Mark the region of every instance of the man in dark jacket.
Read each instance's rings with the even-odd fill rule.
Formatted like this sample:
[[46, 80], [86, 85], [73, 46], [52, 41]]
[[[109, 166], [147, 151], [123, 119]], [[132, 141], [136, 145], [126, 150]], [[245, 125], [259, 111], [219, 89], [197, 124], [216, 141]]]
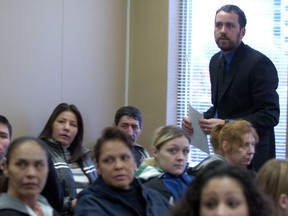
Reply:
[[126, 106], [119, 108], [115, 114], [114, 121], [114, 125], [127, 134], [133, 144], [133, 153], [135, 157], [137, 165], [137, 167], [139, 167], [142, 161], [150, 156], [149, 155], [149, 154], [145, 148], [141, 145], [137, 143], [138, 138], [142, 131], [142, 114], [139, 109], [133, 106]]
[[[276, 91], [278, 84], [278, 76], [277, 71], [274, 65], [268, 57], [246, 45], [241, 41], [246, 32], [246, 18], [244, 12], [238, 7], [234, 5], [226, 5], [217, 10], [215, 18], [214, 35], [216, 43], [221, 50], [212, 57], [209, 65], [211, 88], [213, 106], [204, 113], [204, 119], [199, 119], [199, 125], [206, 134], [210, 134], [213, 127], [218, 124], [223, 124], [238, 119], [243, 119], [249, 121], [257, 131], [260, 140], [258, 145], [256, 145], [256, 152], [252, 164], [257, 171], [267, 160], [275, 157], [275, 142], [274, 127], [278, 124], [280, 111], [279, 108], [279, 97]], [[185, 116], [182, 123], [182, 127], [188, 131], [192, 132], [192, 126], [190, 121]]]

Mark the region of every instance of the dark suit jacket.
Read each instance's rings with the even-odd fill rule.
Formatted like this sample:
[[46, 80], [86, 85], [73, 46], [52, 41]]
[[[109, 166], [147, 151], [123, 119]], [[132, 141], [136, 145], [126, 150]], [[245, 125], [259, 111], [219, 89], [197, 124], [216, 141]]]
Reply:
[[[279, 97], [276, 91], [278, 84], [278, 76], [276, 68], [269, 58], [241, 42], [239, 46], [235, 51], [229, 70], [224, 83], [219, 82], [220, 52], [216, 53], [211, 59], [209, 65], [213, 107], [203, 114], [205, 118], [213, 118], [217, 109], [219, 119], [243, 119], [248, 121], [254, 126], [258, 133], [259, 137], [259, 144], [256, 145], [256, 152], [253, 161], [254, 168], [258, 170], [263, 163], [269, 159], [275, 157], [275, 143], [274, 126], [278, 125], [280, 111], [279, 108]], [[222, 88], [219, 96], [218, 94], [218, 84]]]

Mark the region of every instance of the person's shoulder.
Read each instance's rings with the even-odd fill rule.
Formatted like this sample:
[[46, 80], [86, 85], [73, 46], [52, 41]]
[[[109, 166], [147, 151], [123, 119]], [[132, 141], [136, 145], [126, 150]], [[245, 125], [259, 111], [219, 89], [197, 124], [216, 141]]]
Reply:
[[190, 167], [187, 171], [188, 174], [194, 176], [198, 175], [201, 172], [205, 169], [206, 170], [208, 166], [208, 169], [212, 169], [214, 167], [220, 166], [224, 165], [224, 166], [228, 164], [226, 160], [221, 156], [217, 154], [213, 154], [215, 155], [210, 155], [201, 161], [199, 164], [194, 167]]
[[133, 146], [135, 147], [144, 148], [142, 145], [138, 143], [134, 143]]
[[0, 209], [0, 215], [7, 216], [5, 215], [10, 216], [29, 216], [28, 212], [27, 214], [22, 212], [16, 211], [18, 210], [8, 209]]
[[11, 206], [13, 202], [13, 205], [16, 203], [22, 204], [22, 202], [21, 202], [17, 199], [11, 196], [6, 193], [0, 193], [0, 208], [7, 207], [7, 204], [11, 204]]
[[188, 174], [188, 169], [190, 168], [186, 169], [186, 172], [181, 175], [181, 177], [186, 184], [190, 184], [195, 178], [195, 176], [193, 175]]
[[225, 163], [226, 163], [225, 157], [224, 159], [221, 155], [215, 154], [214, 155], [210, 155], [207, 157], [196, 166], [195, 167], [196, 170], [197, 168], [200, 169], [204, 167], [213, 162], [218, 161]]
[[100, 202], [103, 202], [104, 199], [103, 198], [102, 192], [97, 191], [93, 190], [90, 189], [92, 188], [87, 188], [83, 190], [77, 195], [77, 209], [85, 207], [87, 205], [92, 205], [94, 206], [99, 205]]
[[211, 61], [218, 60], [220, 56], [221, 52], [222, 51], [220, 51], [216, 53], [211, 57]]
[[163, 183], [161, 179], [159, 177], [155, 176], [156, 177], [152, 177], [148, 179], [144, 182], [144, 185], [149, 187], [152, 188], [160, 188]]
[[[258, 50], [255, 49], [246, 44], [242, 43], [241, 44], [238, 49], [238, 53], [243, 57], [245, 57], [251, 60], [256, 60], [261, 58], [268, 59], [270, 59], [267, 56]], [[245, 53], [244, 55], [242, 54]]]
[[87, 148], [83, 148], [82, 150], [81, 157], [80, 155], [79, 160], [83, 163], [85, 163], [82, 165], [86, 166], [90, 166], [90, 169], [94, 169], [92, 170], [96, 172], [95, 163], [93, 161], [91, 154], [91, 150]]
[[157, 167], [149, 165], [142, 163], [137, 169], [136, 174], [137, 178], [141, 179], [142, 182], [145, 182], [150, 179], [156, 177], [161, 177], [159, 176], [163, 175], [163, 170]]
[[102, 176], [98, 176], [96, 180], [92, 182], [89, 186], [81, 191], [77, 196], [78, 199], [85, 197], [91, 197], [91, 196], [96, 198], [97, 197], [101, 197], [105, 194], [107, 194], [112, 191], [111, 190], [106, 184], [101, 177]]
[[147, 149], [143, 146], [137, 143], [135, 143], [134, 145], [133, 143], [133, 148], [137, 153], [138, 154], [139, 154], [142, 159], [145, 159], [150, 157], [150, 155]]
[[61, 144], [58, 142], [52, 139], [44, 138], [40, 139], [43, 141], [44, 141], [51, 156], [54, 157], [59, 157], [57, 156], [62, 155]]
[[98, 197], [98, 195], [97, 197], [98, 193], [94, 191], [92, 191], [87, 188], [83, 190], [77, 195], [78, 203], [81, 199], [81, 201], [85, 200], [89, 200], [89, 199]]
[[243, 49], [249, 52], [261, 55], [265, 55], [264, 54], [257, 50], [253, 48], [247, 44], [241, 43], [243, 44], [239, 46], [239, 49]]
[[165, 196], [158, 191], [154, 190], [155, 189], [146, 188], [146, 202], [147, 202], [146, 204], [150, 210], [154, 212], [154, 215], [168, 215], [168, 210], [170, 206], [169, 201]]
[[142, 145], [138, 143], [134, 143], [133, 145], [136, 150], [147, 151], [147, 149]]
[[42, 196], [44, 195], [39, 194], [37, 199], [38, 201], [39, 202], [45, 205], [51, 206], [50, 205], [47, 199], [45, 198], [47, 197]]
[[163, 197], [160, 192], [156, 190], [147, 186], [144, 184], [142, 188], [143, 191], [146, 191], [144, 192], [152, 196], [155, 195], [157, 196], [155, 197]]
[[84, 196], [88, 196], [91, 195], [96, 196], [101, 192], [104, 187], [104, 185], [103, 185], [99, 182], [98, 177], [94, 182], [84, 189], [79, 193], [77, 197], [79, 198]]
[[164, 183], [162, 179], [159, 179], [158, 177], [154, 177], [143, 183], [144, 184], [143, 188], [144, 193], [147, 193], [148, 195], [153, 197], [153, 193], [156, 191], [157, 193], [155, 194], [159, 194], [163, 197], [164, 197], [167, 202], [168, 202], [172, 195], [170, 191], [167, 188]]
[[83, 155], [88, 154], [92, 153], [90, 152], [92, 151], [88, 148], [83, 146], [81, 149], [81, 151]]
[[148, 197], [153, 199], [153, 202], [159, 202], [163, 203], [163, 204], [168, 206], [169, 204], [168, 200], [167, 199], [160, 191], [149, 187], [145, 185], [142, 188], [142, 189], [146, 195], [147, 197], [148, 195]]
[[109, 198], [110, 197], [105, 196], [105, 197], [101, 195], [101, 192], [93, 190], [91, 190], [91, 187], [85, 189], [78, 194], [77, 199], [77, 204], [74, 213], [75, 216], [94, 215], [107, 215], [104, 212], [103, 208], [106, 208]]
[[[5, 193], [1, 193], [0, 196], [0, 215], [18, 216], [19, 215], [29, 215], [27, 211], [26, 213], [26, 208], [24, 203], [21, 202], [17, 199]], [[8, 213], [6, 214], [3, 213]], [[9, 213], [11, 214], [8, 214]]]
[[148, 179], [147, 178], [144, 182], [142, 179], [136, 178], [135, 178], [133, 182], [136, 187], [141, 187], [143, 191], [147, 190], [149, 187], [149, 191], [152, 187], [152, 189], [158, 189], [160, 188], [162, 183], [161, 179], [160, 179], [157, 177], [152, 177]]
[[[267, 73], [271, 74], [272, 71], [276, 72], [277, 70], [274, 64], [270, 58], [261, 52], [253, 48], [248, 45], [244, 44], [242, 49], [241, 49], [234, 55], [236, 56], [235, 58], [236, 62], [245, 62], [245, 67], [253, 66], [257, 67], [259, 66], [262, 68], [266, 68]], [[259, 73], [260, 71], [262, 75], [263, 70], [259, 70]]]
[[53, 208], [49, 203], [47, 199], [43, 196], [40, 194], [39, 193], [37, 200], [40, 204], [41, 206], [42, 204], [41, 208], [43, 207], [50, 210], [51, 211], [52, 211], [53, 216], [60, 216], [58, 212], [54, 209]]

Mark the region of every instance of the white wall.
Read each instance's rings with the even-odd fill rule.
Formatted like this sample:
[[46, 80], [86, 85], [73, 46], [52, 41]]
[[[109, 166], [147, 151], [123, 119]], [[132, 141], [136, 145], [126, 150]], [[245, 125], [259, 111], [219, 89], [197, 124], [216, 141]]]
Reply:
[[85, 127], [84, 144], [89, 147], [93, 145], [103, 127], [112, 124], [114, 114], [117, 108], [124, 105], [125, 71], [125, 59], [126, 15], [127, 2], [123, 0], [51, 0], [47, 1], [37, 0], [0, 0], [0, 113], [8, 117], [13, 126], [14, 132], [13, 137], [24, 135], [33, 135], [37, 136], [42, 129], [53, 109], [60, 102], [74, 103], [80, 110], [83, 116]]

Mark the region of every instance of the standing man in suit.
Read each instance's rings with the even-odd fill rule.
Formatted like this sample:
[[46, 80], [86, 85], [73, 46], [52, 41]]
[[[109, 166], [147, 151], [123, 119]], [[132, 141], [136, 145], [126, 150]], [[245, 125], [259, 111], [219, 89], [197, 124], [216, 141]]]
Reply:
[[[252, 164], [257, 171], [265, 161], [275, 157], [275, 142], [274, 127], [278, 124], [280, 111], [279, 110], [279, 97], [276, 91], [278, 84], [278, 76], [276, 68], [270, 59], [263, 54], [243, 43], [241, 39], [245, 36], [246, 30], [246, 18], [244, 12], [238, 7], [234, 5], [224, 5], [216, 13], [215, 18], [214, 35], [216, 43], [221, 50], [212, 57], [209, 65], [212, 99], [213, 106], [208, 109], [204, 114], [204, 119], [199, 119], [199, 125], [206, 134], [209, 134], [214, 126], [238, 119], [243, 119], [249, 121], [256, 129], [260, 139], [256, 147], [255, 155]], [[193, 131], [190, 120], [184, 116], [181, 126], [189, 132]]]

